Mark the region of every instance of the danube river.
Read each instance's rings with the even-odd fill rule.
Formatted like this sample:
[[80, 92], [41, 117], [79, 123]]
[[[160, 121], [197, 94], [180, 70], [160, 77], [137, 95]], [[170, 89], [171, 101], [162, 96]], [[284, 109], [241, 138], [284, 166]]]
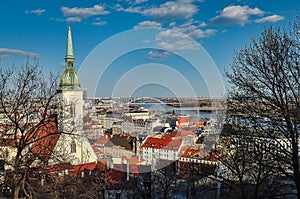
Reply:
[[217, 111], [209, 107], [210, 108], [194, 107], [176, 107], [161, 103], [135, 103], [131, 105], [134, 105], [141, 106], [147, 109], [152, 113], [169, 113], [182, 114], [186, 114], [190, 115], [194, 117], [205, 118], [210, 118], [214, 115], [215, 115]]

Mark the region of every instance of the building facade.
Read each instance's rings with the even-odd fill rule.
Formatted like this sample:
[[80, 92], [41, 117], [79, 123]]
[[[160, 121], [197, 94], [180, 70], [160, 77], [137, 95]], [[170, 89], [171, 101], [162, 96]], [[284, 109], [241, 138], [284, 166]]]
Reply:
[[148, 164], [153, 164], [155, 165], [157, 161], [161, 160], [165, 160], [176, 161], [178, 158], [182, 145], [182, 140], [180, 139], [173, 140], [171, 139], [165, 139], [152, 137], [148, 137], [144, 142], [142, 146], [142, 156], [145, 160], [147, 165]]

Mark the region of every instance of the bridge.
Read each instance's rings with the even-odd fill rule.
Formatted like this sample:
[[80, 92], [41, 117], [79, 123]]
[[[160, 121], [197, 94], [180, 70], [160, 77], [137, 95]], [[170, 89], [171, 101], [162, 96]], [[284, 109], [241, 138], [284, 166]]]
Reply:
[[188, 103], [190, 104], [184, 103], [180, 103], [178, 99], [162, 99], [147, 97], [141, 97], [139, 98], [135, 98], [127, 102], [128, 105], [132, 105], [155, 104], [155, 105], [148, 107], [147, 105], [147, 108], [156, 111], [154, 110], [160, 111], [158, 110], [170, 111], [168, 110], [195, 111], [205, 111], [209, 112], [216, 111], [224, 110], [224, 107], [214, 106], [198, 106], [197, 107], [198, 103]]
[[164, 104], [166, 103], [156, 98], [144, 97], [140, 97], [142, 98], [135, 98], [129, 101], [128, 104], [148, 104], [155, 103]]
[[224, 110], [224, 108], [208, 107], [180, 107], [164, 106], [152, 106], [154, 107], [149, 107], [150, 110], [154, 110], [157, 111], [162, 110], [169, 111], [167, 110], [173, 111], [171, 110], [178, 111], [176, 110], [181, 111], [194, 111], [211, 112]]

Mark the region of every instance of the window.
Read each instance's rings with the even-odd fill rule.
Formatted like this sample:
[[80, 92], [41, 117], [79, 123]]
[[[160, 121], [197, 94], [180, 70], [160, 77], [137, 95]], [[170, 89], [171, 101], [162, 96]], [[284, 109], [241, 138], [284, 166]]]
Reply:
[[70, 105], [70, 113], [71, 117], [74, 117], [75, 115], [75, 105], [76, 104], [72, 103]]
[[74, 140], [72, 140], [71, 145], [71, 153], [76, 153], [76, 144]]

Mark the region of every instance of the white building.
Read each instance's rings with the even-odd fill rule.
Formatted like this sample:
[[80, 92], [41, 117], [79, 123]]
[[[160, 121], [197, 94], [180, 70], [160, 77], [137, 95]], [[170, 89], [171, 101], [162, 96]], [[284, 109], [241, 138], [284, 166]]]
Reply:
[[173, 161], [177, 160], [182, 146], [182, 140], [180, 139], [174, 139], [176, 140], [169, 139], [165, 139], [152, 137], [148, 137], [144, 142], [142, 145], [142, 151], [143, 157], [145, 160], [147, 165], [148, 164], [155, 164], [157, 160], [168, 160]]

